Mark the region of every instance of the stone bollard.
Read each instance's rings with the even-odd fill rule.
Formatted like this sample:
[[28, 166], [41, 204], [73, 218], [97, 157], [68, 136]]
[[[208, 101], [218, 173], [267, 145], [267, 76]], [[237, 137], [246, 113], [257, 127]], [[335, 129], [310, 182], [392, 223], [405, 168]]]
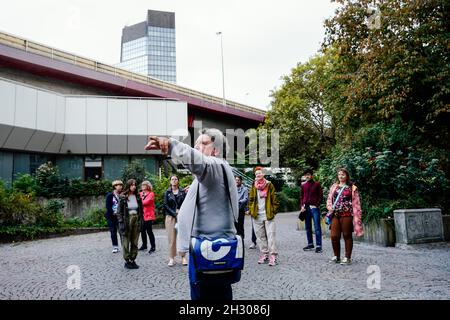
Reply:
[[408, 209], [394, 210], [395, 227], [396, 235], [396, 246], [400, 246], [410, 244], [415, 244], [439, 241], [444, 241], [443, 224], [441, 210], [437, 208], [428, 208], [424, 209]]

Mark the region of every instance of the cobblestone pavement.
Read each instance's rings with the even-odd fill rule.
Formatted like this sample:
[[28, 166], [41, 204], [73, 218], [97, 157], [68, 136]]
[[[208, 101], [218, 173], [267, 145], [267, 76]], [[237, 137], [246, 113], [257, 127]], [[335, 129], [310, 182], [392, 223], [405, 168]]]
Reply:
[[[297, 214], [287, 213], [277, 215], [277, 239], [279, 250], [279, 264], [274, 267], [257, 264], [258, 250], [246, 249], [246, 260], [241, 282], [233, 285], [234, 299], [271, 299], [450, 299], [450, 243], [442, 243], [412, 246], [408, 249], [388, 248], [355, 242], [352, 266], [333, 265], [327, 261], [332, 255], [330, 239], [325, 237], [323, 254], [301, 251], [306, 244], [305, 232], [296, 230]], [[109, 233], [105, 232], [11, 244], [0, 245], [0, 299], [189, 299], [187, 268], [179, 263], [173, 267], [167, 267], [167, 238], [163, 229], [155, 229], [157, 251], [153, 254], [139, 252], [137, 262], [141, 267], [137, 270], [124, 269], [121, 253], [111, 254]], [[81, 273], [80, 289], [68, 289], [67, 282], [71, 274], [65, 272], [70, 265], [78, 266]], [[376, 275], [368, 267], [373, 265], [378, 266], [381, 276], [380, 289], [368, 289], [368, 278]], [[246, 217], [247, 239], [251, 231], [250, 219]], [[250, 241], [246, 240], [247, 248]]]

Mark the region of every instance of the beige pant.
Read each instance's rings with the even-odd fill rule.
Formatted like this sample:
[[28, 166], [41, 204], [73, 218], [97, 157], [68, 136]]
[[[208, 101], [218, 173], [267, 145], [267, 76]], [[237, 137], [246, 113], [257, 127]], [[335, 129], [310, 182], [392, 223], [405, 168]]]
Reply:
[[[177, 219], [175, 217], [168, 215], [166, 215], [165, 223], [165, 227], [167, 234], [168, 238], [169, 258], [174, 259], [177, 253], [176, 250], [176, 244], [177, 232], [175, 228], [175, 224], [177, 223]], [[183, 253], [179, 253], [182, 257], [186, 254]]]
[[276, 245], [276, 231], [274, 219], [267, 221], [257, 219], [253, 219], [254, 227], [256, 236], [259, 241], [260, 250], [262, 254], [272, 254], [277, 255], [278, 253]]

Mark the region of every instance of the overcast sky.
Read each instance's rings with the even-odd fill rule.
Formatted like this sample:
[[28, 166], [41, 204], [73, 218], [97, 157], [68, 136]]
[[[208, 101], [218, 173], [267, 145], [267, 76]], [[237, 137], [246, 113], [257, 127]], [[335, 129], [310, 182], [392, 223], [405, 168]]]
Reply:
[[223, 35], [225, 82], [225, 94], [227, 99], [250, 105], [265, 110], [270, 103], [270, 91], [281, 85], [280, 77], [287, 74], [299, 62], [304, 62], [318, 51], [324, 36], [323, 21], [333, 14], [336, 4], [328, 0], [138, 0], [121, 1], [117, 0], [15, 0], [3, 3], [0, 12], [0, 30], [22, 37], [109, 64], [117, 64], [120, 59], [120, 45], [122, 28], [145, 20], [147, 9], [175, 12], [176, 28], [177, 84], [217, 96], [222, 98], [222, 77], [220, 37], [216, 35], [216, 31], [222, 31]]

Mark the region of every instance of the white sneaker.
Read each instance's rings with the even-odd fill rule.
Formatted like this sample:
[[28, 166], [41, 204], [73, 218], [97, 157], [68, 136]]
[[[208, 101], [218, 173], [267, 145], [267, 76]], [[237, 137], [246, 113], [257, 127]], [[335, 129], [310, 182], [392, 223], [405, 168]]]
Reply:
[[118, 247], [113, 247], [112, 253], [116, 253], [120, 251], [119, 250]]
[[249, 247], [249, 249], [256, 249], [257, 245], [256, 247], [256, 244], [252, 243]]
[[329, 261], [332, 263], [340, 263], [340, 259], [336, 256], [333, 256]]
[[173, 259], [169, 259], [168, 266], [169, 266], [171, 267], [175, 265], [175, 260]]
[[352, 262], [352, 260], [346, 257], [344, 257], [340, 263], [342, 265], [350, 265]]

